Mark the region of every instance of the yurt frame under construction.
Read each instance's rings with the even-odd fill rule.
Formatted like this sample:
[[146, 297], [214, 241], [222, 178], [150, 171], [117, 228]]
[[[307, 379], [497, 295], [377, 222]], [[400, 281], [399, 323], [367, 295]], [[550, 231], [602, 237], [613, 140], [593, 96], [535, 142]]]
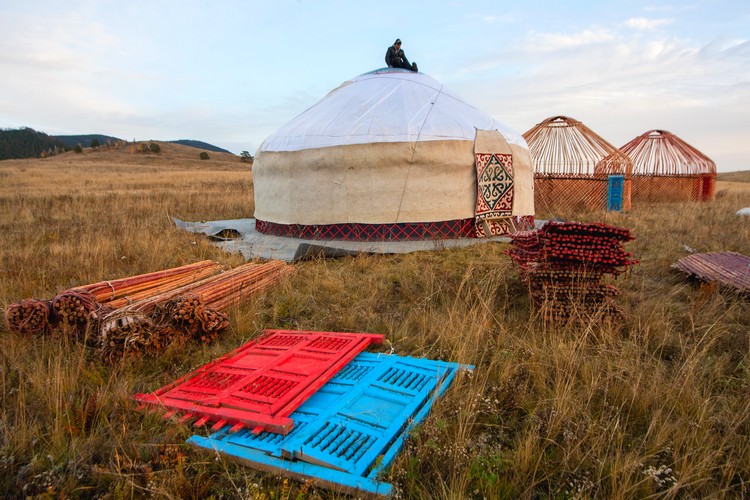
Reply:
[[716, 164], [704, 154], [670, 132], [663, 130], [650, 130], [632, 140], [619, 149], [630, 157], [633, 163], [632, 192], [633, 203], [648, 202], [709, 201], [715, 198]]
[[580, 121], [564, 116], [556, 116], [545, 119], [522, 135], [528, 144], [534, 168], [535, 184], [535, 205], [537, 214], [550, 214], [587, 211], [612, 210], [626, 210], [630, 208], [630, 183], [632, 168], [632, 161], [615, 147], [595, 133]]

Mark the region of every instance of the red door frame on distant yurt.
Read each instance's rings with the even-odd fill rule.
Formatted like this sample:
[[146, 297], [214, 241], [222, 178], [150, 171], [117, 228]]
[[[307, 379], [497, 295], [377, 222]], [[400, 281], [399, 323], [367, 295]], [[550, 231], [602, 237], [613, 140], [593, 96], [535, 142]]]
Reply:
[[715, 196], [716, 164], [703, 153], [668, 131], [655, 129], [646, 132], [621, 147], [621, 151], [629, 156], [633, 163], [632, 198], [634, 203], [698, 201], [712, 201]]
[[608, 197], [611, 176], [622, 176], [622, 192], [617, 194], [621, 201], [615, 205], [624, 210], [630, 209], [631, 177], [632, 164], [630, 159], [579, 121], [565, 116], [554, 116], [539, 123], [522, 135], [528, 144], [534, 166], [535, 186], [535, 207], [537, 214], [554, 214], [606, 210], [610, 205]]
[[702, 182], [701, 201], [710, 201], [714, 199], [715, 195], [715, 174], [702, 174]]

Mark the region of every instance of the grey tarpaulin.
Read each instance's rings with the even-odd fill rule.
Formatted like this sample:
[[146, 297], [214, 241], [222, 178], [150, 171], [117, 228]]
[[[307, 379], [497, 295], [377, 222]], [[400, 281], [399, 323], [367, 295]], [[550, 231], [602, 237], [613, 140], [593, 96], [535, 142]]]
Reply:
[[[472, 238], [441, 240], [386, 242], [322, 241], [298, 239], [261, 234], [255, 230], [255, 218], [244, 219], [195, 222], [183, 221], [173, 217], [173, 220], [177, 227], [194, 233], [204, 234], [212, 238], [218, 246], [229, 252], [239, 252], [248, 260], [258, 258], [283, 260], [289, 262], [313, 256], [334, 257], [364, 253], [373, 253], [390, 254], [461, 247], [490, 242], [508, 242], [509, 238], [503, 236], [490, 238]], [[537, 221], [537, 226], [545, 222]]]

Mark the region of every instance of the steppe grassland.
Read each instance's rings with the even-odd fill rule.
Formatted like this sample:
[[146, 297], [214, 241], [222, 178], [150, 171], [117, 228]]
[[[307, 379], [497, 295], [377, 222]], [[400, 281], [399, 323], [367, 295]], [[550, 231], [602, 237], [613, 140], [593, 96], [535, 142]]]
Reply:
[[[191, 345], [167, 352], [159, 359], [135, 359], [111, 367], [101, 363], [91, 351], [63, 337], [21, 338], [3, 331], [0, 335], [0, 491], [1, 495], [131, 496], [289, 498], [307, 495], [332, 496], [323, 490], [255, 472], [183, 444], [192, 431], [135, 410], [130, 395], [157, 387], [256, 336], [262, 328], [291, 328], [384, 333], [396, 354], [447, 359], [477, 366], [472, 374], [460, 377], [409, 442], [389, 476], [404, 497], [554, 497], [747, 496], [750, 477], [750, 312], [747, 299], [709, 287], [696, 287], [668, 267], [690, 247], [698, 251], [730, 250], [750, 255], [750, 222], [733, 214], [750, 203], [750, 179], [735, 178], [719, 185], [715, 203], [650, 205], [622, 214], [556, 214], [631, 228], [638, 239], [626, 246], [642, 263], [616, 281], [627, 316], [622, 324], [591, 320], [581, 325], [546, 325], [537, 318], [501, 244], [396, 256], [370, 256], [301, 263], [291, 280], [232, 314], [232, 331], [215, 346]], [[127, 150], [71, 153], [48, 159], [0, 162], [0, 307], [27, 297], [48, 298], [67, 287], [174, 266], [209, 258], [231, 267], [242, 262], [240, 257], [223, 253], [204, 238], [175, 229], [168, 216], [191, 220], [242, 218], [252, 216], [252, 174], [235, 156], [198, 161], [197, 150], [162, 144], [162, 155], [131, 155]]]

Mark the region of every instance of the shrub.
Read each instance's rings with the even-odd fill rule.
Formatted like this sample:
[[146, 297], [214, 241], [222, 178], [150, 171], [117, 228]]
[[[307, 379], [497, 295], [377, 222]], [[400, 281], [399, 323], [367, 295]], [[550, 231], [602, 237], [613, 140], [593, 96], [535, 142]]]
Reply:
[[75, 153], [79, 153], [79, 154], [83, 152], [83, 148], [82, 148], [81, 144], [76, 144], [73, 149]]
[[158, 144], [154, 142], [150, 142], [149, 147], [150, 151], [156, 154], [160, 153], [161, 149], [159, 145]]
[[94, 149], [98, 149], [100, 146], [98, 139], [94, 138], [91, 142], [91, 148]]
[[207, 160], [209, 159], [209, 155], [208, 153], [204, 151], [205, 152], [201, 152], [199, 156], [201, 160]]

